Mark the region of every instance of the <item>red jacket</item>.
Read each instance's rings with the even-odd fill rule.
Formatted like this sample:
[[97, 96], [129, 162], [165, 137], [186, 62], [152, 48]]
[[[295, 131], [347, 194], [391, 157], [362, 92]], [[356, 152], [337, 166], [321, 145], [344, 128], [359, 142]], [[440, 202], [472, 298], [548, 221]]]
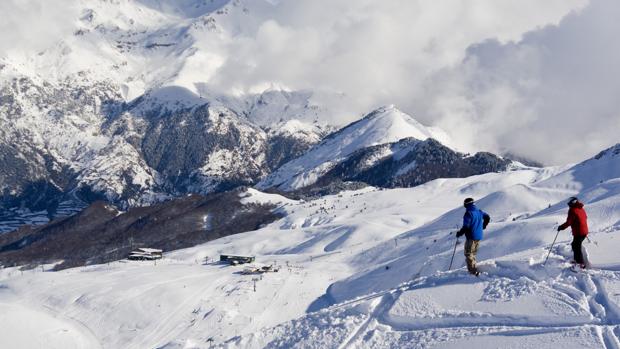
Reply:
[[568, 212], [568, 216], [566, 222], [559, 227], [561, 231], [565, 229], [569, 226], [571, 226], [573, 236], [588, 236], [587, 214], [583, 208], [584, 206], [582, 202], [577, 202], [571, 207]]

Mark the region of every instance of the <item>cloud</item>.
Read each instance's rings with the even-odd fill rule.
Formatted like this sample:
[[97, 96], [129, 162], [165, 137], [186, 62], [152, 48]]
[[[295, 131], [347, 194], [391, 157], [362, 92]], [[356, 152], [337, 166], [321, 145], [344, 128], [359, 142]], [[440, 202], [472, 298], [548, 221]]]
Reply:
[[[214, 16], [221, 31], [192, 30], [186, 52], [162, 53], [162, 57], [137, 52], [121, 77], [150, 84], [175, 83], [190, 88], [197, 85], [204, 86], [212, 92], [236, 95], [261, 91], [268, 87], [296, 90], [315, 90], [314, 102], [328, 106], [333, 112], [323, 118], [340, 126], [381, 105], [394, 104], [424, 123], [442, 127], [465, 148], [473, 150], [509, 151], [551, 164], [578, 161], [618, 141], [616, 130], [619, 125], [620, 48], [618, 42], [620, 4], [613, 0], [467, 0], [384, 0], [231, 0], [230, 14]], [[102, 7], [102, 20], [118, 22], [127, 15], [158, 35], [161, 25], [172, 31], [183, 23], [164, 24], [172, 17], [144, 16], [135, 7], [149, 5], [150, 10], [173, 7], [175, 13], [200, 14], [204, 9], [191, 6], [194, 0], [121, 0], [118, 6], [96, 0], [2, 0], [0, 4], [0, 13], [10, 13], [0, 24], [0, 58], [15, 50], [31, 56], [71, 35], [84, 7]], [[94, 64], [105, 67], [106, 59], [126, 60], [98, 42], [80, 44], [70, 41], [76, 60], [67, 60], [72, 66]], [[81, 59], [83, 52], [96, 49], [91, 59]], [[56, 64], [45, 55], [41, 64]], [[226, 0], [217, 0], [212, 5], [219, 8]]]
[[594, 0], [584, 9], [566, 16], [558, 25], [551, 25], [525, 34], [521, 40], [506, 43], [490, 40], [470, 46], [462, 63], [437, 73], [428, 81], [425, 95], [417, 99], [425, 113], [462, 142], [479, 148], [510, 151], [550, 164], [560, 164], [582, 160], [620, 141], [617, 131], [620, 127], [620, 50], [617, 39], [620, 32], [620, 3], [613, 0]]
[[[244, 2], [250, 9], [247, 22], [234, 17], [234, 23], [225, 23], [232, 35], [224, 39], [218, 49], [223, 57], [217, 71], [209, 76], [209, 85], [224, 92], [254, 92], [266, 86], [278, 86], [290, 89], [313, 89], [347, 94], [343, 105], [332, 106], [338, 112], [332, 121], [343, 124], [382, 104], [394, 104], [427, 124], [438, 124], [454, 135], [467, 149], [510, 150], [549, 162], [554, 161], [522, 145], [517, 137], [504, 138], [513, 129], [522, 130], [532, 125], [539, 125], [542, 99], [532, 90], [553, 67], [536, 66], [546, 63], [546, 52], [536, 47], [535, 33], [560, 29], [547, 25], [557, 23], [572, 10], [579, 10], [586, 5], [586, 1], [450, 1], [298, 0], [273, 2]], [[561, 161], [573, 160], [584, 154], [588, 150], [557, 158]], [[546, 144], [545, 138], [536, 130], [532, 144]], [[555, 135], [547, 126], [548, 136]], [[524, 69], [530, 73], [522, 77]]]
[[70, 0], [43, 1], [39, 0], [1, 0], [0, 5], [0, 12], [2, 16], [0, 23], [0, 57], [5, 56], [11, 53], [19, 55], [33, 55], [50, 46], [50, 43], [56, 42], [60, 38], [69, 36], [75, 27], [75, 21], [79, 15], [76, 4]]

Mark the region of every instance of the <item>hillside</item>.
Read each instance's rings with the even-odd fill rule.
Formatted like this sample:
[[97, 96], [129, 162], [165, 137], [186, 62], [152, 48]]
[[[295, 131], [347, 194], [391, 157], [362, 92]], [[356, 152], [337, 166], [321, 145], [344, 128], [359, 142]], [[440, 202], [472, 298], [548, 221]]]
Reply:
[[42, 226], [27, 226], [12, 232], [0, 235], [0, 264], [5, 266], [22, 265], [56, 264], [56, 270], [85, 265], [106, 263], [126, 258], [134, 248], [145, 247], [172, 250], [193, 246], [204, 242], [239, 233], [254, 230], [279, 218], [279, 214], [272, 212], [273, 206], [265, 204], [242, 203], [239, 195], [242, 191], [238, 190], [225, 193], [213, 194], [207, 196], [193, 195], [170, 200], [152, 206], [135, 208], [123, 212], [104, 202], [96, 202], [81, 212], [73, 216], [57, 220]]
[[[458, 347], [468, 346], [520, 348], [526, 345], [538, 347], [561, 345], [567, 348], [617, 347], [620, 321], [620, 266], [616, 257], [620, 227], [620, 180], [616, 177], [606, 178], [581, 192], [570, 185], [547, 185], [551, 179], [565, 178], [567, 168], [522, 168], [506, 172], [485, 174], [459, 179], [438, 179], [413, 188], [389, 189], [364, 188], [310, 201], [294, 201], [249, 189], [242, 201], [276, 204], [285, 217], [263, 228], [170, 253], [159, 263], [122, 261], [52, 272], [3, 268], [0, 301], [4, 310], [16, 317], [31, 314], [38, 320], [27, 325], [33, 336], [19, 337], [25, 326], [3, 322], [15, 335], [2, 340], [31, 341], [45, 338], [50, 347], [65, 347], [89, 341], [105, 347], [225, 348]], [[453, 233], [461, 221], [463, 197], [476, 197], [479, 206], [493, 217], [478, 254], [482, 277], [469, 276], [463, 268], [462, 244], [458, 246], [453, 271], [447, 271], [455, 241]], [[555, 226], [566, 218], [566, 198], [579, 194], [588, 211], [592, 243], [584, 243], [592, 269], [578, 275], [568, 270], [570, 232], [561, 232], [547, 264], [542, 265], [555, 234]], [[200, 265], [205, 257], [216, 258], [221, 253], [257, 255], [257, 263], [277, 264], [282, 270], [261, 276], [239, 274], [241, 269], [215, 263]], [[590, 159], [579, 167], [585, 172], [598, 170]], [[54, 328], [65, 328], [67, 332], [49, 335]], [[17, 297], [22, 300], [17, 308], [11, 300]], [[44, 322], [51, 315], [58, 322]]]
[[224, 191], [243, 185], [252, 185], [282, 164], [300, 155], [321, 138], [326, 131], [318, 126], [309, 126], [299, 121], [288, 120], [287, 127], [263, 128], [251, 122], [244, 113], [240, 114], [216, 102], [209, 102], [182, 88], [166, 88], [151, 92], [130, 103], [124, 103], [112, 84], [79, 85], [38, 83], [31, 78], [10, 79], [3, 88], [0, 80], [0, 99], [7, 101], [0, 105], [0, 123], [2, 127], [0, 145], [0, 216], [5, 217], [0, 224], [0, 232], [9, 231], [25, 223], [39, 223], [73, 214], [94, 201], [104, 200], [122, 208], [150, 205], [172, 197], [189, 193], [205, 194]]

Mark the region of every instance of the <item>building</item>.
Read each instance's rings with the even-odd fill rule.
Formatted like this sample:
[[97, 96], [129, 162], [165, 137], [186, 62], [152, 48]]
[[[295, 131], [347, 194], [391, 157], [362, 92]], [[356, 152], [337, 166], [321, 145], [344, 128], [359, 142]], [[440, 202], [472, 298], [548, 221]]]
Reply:
[[259, 266], [251, 265], [246, 267], [240, 272], [247, 275], [254, 274], [262, 274], [270, 272], [278, 272], [279, 268], [275, 267], [272, 265], [267, 265]]
[[159, 249], [147, 248], [138, 248], [138, 249], [131, 252], [128, 258], [128, 259], [133, 260], [153, 260], [162, 259], [163, 257], [163, 250]]
[[255, 261], [255, 257], [253, 256], [247, 256], [225, 255], [220, 255], [220, 261], [228, 263], [232, 265], [251, 263]]

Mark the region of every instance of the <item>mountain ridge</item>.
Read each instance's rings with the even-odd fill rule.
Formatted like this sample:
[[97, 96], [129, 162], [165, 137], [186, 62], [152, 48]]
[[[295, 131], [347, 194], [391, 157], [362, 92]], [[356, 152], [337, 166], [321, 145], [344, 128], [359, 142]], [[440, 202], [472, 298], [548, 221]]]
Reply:
[[[329, 185], [329, 181], [358, 181], [373, 185], [388, 187], [419, 185], [431, 179], [442, 177], [463, 176], [493, 171], [506, 170], [512, 162], [488, 153], [486, 164], [483, 153], [476, 154], [471, 159], [466, 155], [457, 153], [434, 138], [442, 139], [447, 143], [452, 143], [443, 132], [436, 128], [425, 127], [410, 116], [390, 105], [376, 109], [360, 119], [329, 135], [315, 145], [305, 154], [283, 165], [256, 185], [258, 189], [272, 188], [285, 191], [299, 190], [305, 187], [320, 185]], [[419, 144], [423, 144], [419, 151], [426, 154], [426, 159], [418, 158], [418, 162], [425, 162], [427, 168], [418, 167], [418, 172], [434, 172], [434, 174], [415, 173], [415, 149]], [[476, 160], [480, 164], [474, 169], [460, 171], [455, 168], [467, 163], [476, 164]], [[404, 177], [409, 174], [410, 180]]]

